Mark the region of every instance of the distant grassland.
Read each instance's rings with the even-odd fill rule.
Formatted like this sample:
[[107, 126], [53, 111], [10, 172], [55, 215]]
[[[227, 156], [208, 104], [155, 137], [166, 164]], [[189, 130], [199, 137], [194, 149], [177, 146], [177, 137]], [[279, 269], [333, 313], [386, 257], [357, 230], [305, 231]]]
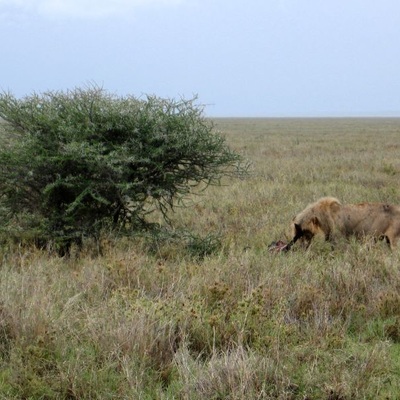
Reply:
[[[251, 162], [251, 174], [243, 179], [224, 179], [221, 187], [211, 187], [187, 200], [188, 208], [179, 208], [170, 216], [175, 227], [187, 229], [204, 238], [218, 236], [220, 243], [209, 256], [198, 257], [195, 248], [175, 241], [104, 238], [104, 257], [94, 257], [88, 246], [81, 258], [61, 259], [35, 249], [9, 245], [1, 246], [0, 292], [0, 398], [9, 399], [286, 399], [344, 400], [351, 399], [398, 399], [400, 391], [400, 249], [392, 254], [384, 243], [343, 242], [334, 250], [318, 239], [307, 251], [299, 250], [286, 254], [270, 254], [267, 249], [269, 242], [287, 237], [291, 219], [309, 203], [325, 195], [338, 197], [343, 202], [382, 201], [400, 204], [400, 119], [372, 119], [214, 119], [215, 127], [224, 133], [229, 144]], [[204, 241], [197, 246], [212, 246], [213, 242]]]
[[[248, 240], [254, 241], [259, 238], [263, 244], [267, 238], [272, 239], [287, 227], [293, 216], [310, 202], [327, 195], [338, 197], [342, 202], [383, 201], [400, 203], [399, 181], [400, 171], [400, 119], [215, 119], [216, 128], [224, 132], [232, 146], [251, 160], [253, 168], [251, 179], [229, 182], [226, 187], [216, 189], [206, 193], [206, 202], [212, 202], [215, 195], [215, 204], [220, 218], [224, 208], [240, 209], [240, 220], [233, 224], [243, 223], [238, 233], [252, 231]], [[253, 234], [256, 226], [266, 229], [260, 236]], [[260, 218], [266, 221], [261, 225]]]

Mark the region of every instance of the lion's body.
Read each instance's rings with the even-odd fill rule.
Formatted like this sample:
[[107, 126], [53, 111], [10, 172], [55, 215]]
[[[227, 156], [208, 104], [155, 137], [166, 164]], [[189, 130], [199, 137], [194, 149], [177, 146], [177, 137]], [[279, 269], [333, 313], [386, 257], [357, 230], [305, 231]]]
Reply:
[[340, 201], [332, 197], [325, 197], [308, 206], [294, 218], [293, 222], [294, 236], [289, 247], [295, 243], [298, 239], [302, 239], [308, 245], [314, 236], [320, 233], [324, 236], [326, 240], [331, 241], [338, 235], [348, 237], [353, 235], [357, 237], [361, 237], [370, 236], [376, 238], [385, 238], [392, 249], [396, 246], [397, 242], [400, 237], [400, 207], [384, 203], [341, 204]]

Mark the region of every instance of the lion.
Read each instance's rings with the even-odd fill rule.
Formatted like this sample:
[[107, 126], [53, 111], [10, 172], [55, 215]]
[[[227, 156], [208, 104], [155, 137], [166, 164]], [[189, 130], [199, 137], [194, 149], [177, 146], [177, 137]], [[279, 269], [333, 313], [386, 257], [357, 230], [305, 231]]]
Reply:
[[385, 203], [375, 203], [343, 204], [337, 199], [333, 197], [325, 197], [309, 205], [293, 219], [293, 237], [283, 250], [288, 251], [300, 238], [304, 243], [307, 248], [316, 234], [322, 234], [326, 240], [333, 245], [338, 236], [343, 236], [347, 238], [353, 236], [358, 238], [367, 237], [372, 237], [376, 239], [385, 239], [391, 250], [396, 248], [397, 242], [400, 236], [400, 206], [393, 205]]

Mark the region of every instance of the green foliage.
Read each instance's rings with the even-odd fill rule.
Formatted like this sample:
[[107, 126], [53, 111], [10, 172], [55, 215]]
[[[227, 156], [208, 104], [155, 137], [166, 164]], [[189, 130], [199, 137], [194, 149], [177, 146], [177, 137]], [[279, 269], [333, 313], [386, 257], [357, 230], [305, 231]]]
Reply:
[[213, 124], [202, 116], [202, 107], [196, 104], [195, 99], [178, 101], [149, 97], [143, 100], [132, 97], [118, 97], [96, 87], [65, 92], [49, 92], [18, 99], [8, 93], [0, 94], [0, 117], [7, 121], [4, 127], [8, 145], [0, 151], [0, 211], [3, 219], [14, 232], [34, 232], [46, 244], [51, 237], [62, 254], [74, 242], [79, 244], [84, 236], [98, 237], [102, 229], [120, 230], [138, 230], [147, 225], [146, 215], [157, 209], [167, 218], [167, 213], [196, 186], [218, 184], [221, 177], [231, 173], [240, 160], [240, 156], [229, 149], [223, 137], [214, 131]]
[[221, 250], [222, 243], [219, 235], [212, 233], [202, 236], [199, 235], [186, 230], [177, 230], [173, 231], [165, 229], [154, 229], [146, 234], [147, 244], [147, 249], [150, 253], [166, 259], [175, 259], [178, 255], [185, 256], [197, 260], [201, 260], [205, 257], [216, 253]]

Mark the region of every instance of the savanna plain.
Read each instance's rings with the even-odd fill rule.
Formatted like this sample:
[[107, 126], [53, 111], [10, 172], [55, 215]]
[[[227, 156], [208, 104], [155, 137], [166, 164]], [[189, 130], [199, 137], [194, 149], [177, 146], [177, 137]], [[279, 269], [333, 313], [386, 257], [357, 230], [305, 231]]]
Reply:
[[80, 255], [61, 258], [46, 250], [4, 241], [0, 249], [0, 399], [280, 399], [295, 400], [400, 399], [400, 249], [392, 252], [385, 243], [353, 240], [339, 242], [333, 250], [319, 238], [306, 250], [298, 248], [286, 253], [270, 253], [267, 248], [272, 241], [289, 239], [291, 219], [309, 203], [327, 194], [349, 203], [367, 201], [400, 204], [400, 119], [340, 119], [214, 119], [215, 128], [223, 133], [231, 147], [241, 153], [251, 164], [248, 176], [225, 178], [219, 187], [210, 187], [188, 199], [170, 215], [172, 227], [195, 234], [182, 241], [173, 237], [140, 237], [117, 239], [107, 234], [102, 239], [103, 254], [99, 257], [93, 244], [87, 243]]

